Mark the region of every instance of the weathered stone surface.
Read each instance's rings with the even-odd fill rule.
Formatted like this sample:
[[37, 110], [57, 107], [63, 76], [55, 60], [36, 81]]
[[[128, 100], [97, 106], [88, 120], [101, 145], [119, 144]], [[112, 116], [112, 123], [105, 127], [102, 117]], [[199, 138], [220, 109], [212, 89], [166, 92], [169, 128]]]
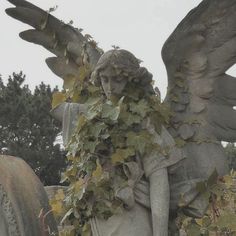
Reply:
[[187, 124], [184, 124], [180, 126], [179, 131], [181, 138], [184, 138], [182, 139], [186, 140], [190, 138], [193, 137], [194, 133], [194, 130], [192, 126]]
[[57, 226], [52, 214], [50, 212], [45, 218], [45, 224], [43, 225], [39, 217], [40, 212], [43, 212], [43, 215], [50, 211], [50, 209], [47, 196], [43, 186], [33, 171], [22, 159], [10, 156], [0, 155], [0, 227], [0, 236], [49, 236], [49, 232], [47, 232], [48, 226], [51, 232], [57, 233]]
[[[186, 200], [185, 210], [186, 214], [200, 218], [206, 209], [206, 204], [201, 198], [201, 194], [196, 191], [196, 183], [207, 180], [212, 173], [216, 169], [221, 176], [229, 171], [225, 155], [219, 141], [236, 141], [236, 113], [233, 107], [236, 103], [235, 89], [236, 85], [235, 78], [226, 75], [226, 71], [235, 63], [236, 47], [236, 0], [204, 0], [186, 16], [169, 38], [165, 44], [162, 51], [163, 58], [167, 68], [169, 92], [165, 101], [171, 108], [173, 115], [169, 125], [176, 129], [177, 135], [186, 140], [186, 144], [182, 148], [183, 155], [187, 157], [175, 166], [168, 169], [170, 184], [170, 209], [175, 218], [180, 198]], [[47, 49], [52, 45], [52, 41], [47, 36], [48, 32], [55, 34], [60, 44], [51, 51], [57, 56], [61, 54], [61, 48], [66, 48], [69, 55], [62, 60], [54, 59], [47, 61], [53, 72], [62, 77], [68, 74], [77, 74], [76, 66], [82, 61], [85, 54], [90, 60], [92, 69], [96, 68], [98, 60], [101, 55], [96, 47], [91, 46], [83, 35], [71, 26], [66, 25], [51, 15], [45, 21], [46, 12], [23, 0], [9, 0], [16, 8], [8, 9], [7, 13], [11, 16], [41, 30], [40, 37], [34, 38], [32, 34], [28, 37], [24, 37], [26, 40], [43, 45]], [[158, 235], [151, 231], [151, 227], [155, 228], [160, 221], [155, 220], [156, 224], [151, 225], [150, 212], [142, 205], [137, 205], [130, 211], [126, 211], [123, 215], [115, 216], [108, 221], [103, 222], [94, 220], [93, 229], [94, 235], [123, 235]], [[97, 75], [102, 76], [101, 80], [104, 91], [107, 96], [111, 94], [114, 76], [106, 71], [106, 64], [103, 68], [99, 68]], [[64, 124], [63, 128], [65, 141], [69, 137], [68, 132], [72, 126], [74, 114]], [[193, 130], [189, 125], [183, 125], [179, 128], [179, 124], [184, 124], [190, 119], [199, 125]], [[166, 222], [159, 227], [159, 235], [166, 236], [167, 232]], [[166, 182], [163, 186], [158, 183], [159, 192], [154, 198], [157, 203], [160, 191], [169, 186]], [[176, 78], [180, 78], [183, 82], [180, 89], [176, 89]], [[148, 200], [152, 199], [147, 181], [146, 186]], [[187, 142], [193, 136], [195, 131], [195, 142]], [[137, 227], [137, 233], [132, 231], [132, 224]], [[63, 107], [59, 106], [56, 111], [66, 111]], [[109, 83], [106, 90], [104, 85], [107, 80]], [[68, 111], [74, 110], [76, 115], [79, 110], [74, 108]], [[84, 41], [88, 49], [84, 51]], [[178, 101], [173, 101], [173, 93]], [[169, 199], [167, 192], [164, 199]], [[139, 204], [141, 199], [135, 199]], [[97, 231], [99, 226], [102, 233]], [[160, 220], [164, 213], [159, 215]], [[126, 85], [124, 82], [120, 88]], [[170, 235], [176, 235], [176, 231]], [[155, 204], [150, 208], [154, 209]], [[42, 34], [47, 34], [44, 38]], [[114, 89], [118, 88], [115, 84]]]

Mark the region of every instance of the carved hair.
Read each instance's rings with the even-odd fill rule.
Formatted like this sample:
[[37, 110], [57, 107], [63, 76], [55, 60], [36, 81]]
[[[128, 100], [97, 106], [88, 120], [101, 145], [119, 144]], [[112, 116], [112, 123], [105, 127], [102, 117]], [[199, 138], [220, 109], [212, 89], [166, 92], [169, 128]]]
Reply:
[[143, 86], [150, 84], [151, 84], [152, 80], [152, 74], [148, 72], [147, 68], [141, 67], [140, 67], [139, 63], [141, 62], [131, 53], [128, 51], [121, 49], [123, 50], [111, 50], [103, 54], [99, 60], [92, 75], [92, 81], [97, 84], [100, 84], [101, 80], [100, 76], [100, 72], [106, 70], [110, 70], [110, 76], [115, 79], [119, 79], [122, 78], [126, 79], [130, 82], [134, 82], [135, 83], [140, 84]]

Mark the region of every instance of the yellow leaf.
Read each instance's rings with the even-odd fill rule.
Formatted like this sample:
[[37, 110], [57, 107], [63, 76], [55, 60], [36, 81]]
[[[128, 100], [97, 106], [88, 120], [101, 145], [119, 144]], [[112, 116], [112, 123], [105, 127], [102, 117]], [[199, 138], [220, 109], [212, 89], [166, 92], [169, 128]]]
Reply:
[[58, 202], [59, 200], [63, 201], [65, 197], [64, 191], [61, 189], [59, 189], [55, 195], [55, 198]]
[[225, 175], [223, 178], [225, 182], [226, 187], [229, 188], [231, 187], [233, 183], [233, 179], [232, 176], [228, 175]]
[[97, 166], [95, 170], [95, 172], [94, 170], [92, 175], [94, 179], [100, 179], [102, 176], [103, 172], [102, 167], [98, 161], [97, 162]]
[[59, 92], [55, 92], [54, 94], [53, 92], [52, 105], [52, 109], [53, 109], [59, 105], [59, 104], [63, 103], [66, 99], [66, 97], [64, 93]]
[[62, 201], [58, 201], [54, 202], [52, 205], [51, 203], [52, 210], [55, 215], [61, 215], [63, 212], [63, 206]]
[[72, 90], [74, 87], [76, 81], [76, 77], [72, 75], [70, 75], [66, 76], [64, 79], [63, 77], [64, 82], [63, 87], [65, 89]]
[[81, 189], [81, 188], [84, 184], [84, 180], [80, 178], [79, 180], [75, 182], [74, 186], [75, 192], [79, 192]]
[[89, 224], [85, 224], [83, 227], [82, 232], [82, 236], [91, 236], [91, 228]]
[[199, 218], [201, 219], [195, 219], [196, 223], [200, 226], [202, 227], [203, 225], [203, 218]]
[[59, 236], [76, 236], [76, 234], [74, 226], [62, 226], [64, 227], [60, 227], [59, 230]]
[[89, 65], [87, 64], [88, 65], [81, 66], [79, 69], [79, 78], [78, 78], [80, 82], [83, 82], [86, 77], [90, 74], [91, 70]]
[[133, 156], [135, 153], [134, 149], [130, 148], [126, 148], [128, 149], [117, 149], [115, 153], [113, 154], [111, 158], [112, 158], [112, 164], [123, 163], [124, 163], [125, 159], [126, 159], [130, 156]]

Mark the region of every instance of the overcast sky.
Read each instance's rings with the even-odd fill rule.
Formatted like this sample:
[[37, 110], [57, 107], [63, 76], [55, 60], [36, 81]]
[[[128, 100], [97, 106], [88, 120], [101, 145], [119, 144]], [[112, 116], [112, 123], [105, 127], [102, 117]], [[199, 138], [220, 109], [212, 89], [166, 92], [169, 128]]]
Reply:
[[[164, 65], [161, 59], [161, 48], [165, 41], [181, 20], [190, 10], [199, 4], [202, 0], [109, 0], [31, 0], [31, 2], [46, 10], [53, 6], [58, 5], [58, 9], [52, 14], [66, 22], [73, 20], [75, 26], [79, 28], [83, 28], [85, 33], [91, 34], [98, 43], [99, 41], [99, 46], [105, 50], [111, 49], [111, 45], [115, 45], [128, 50], [135, 54], [135, 56], [144, 61], [143, 65], [152, 73], [157, 85], [160, 89], [163, 97], [166, 91], [167, 81]], [[52, 55], [44, 49], [39, 46], [25, 42], [18, 37], [18, 33], [29, 28], [29, 27], [7, 16], [4, 9], [13, 6], [5, 0], [0, 0], [0, 25], [1, 29], [0, 44], [0, 71], [5, 81], [12, 72], [18, 72], [22, 70], [26, 75], [26, 82], [32, 88], [42, 81], [53, 86], [57, 85], [62, 86], [62, 80], [52, 74], [44, 62], [44, 59]]]

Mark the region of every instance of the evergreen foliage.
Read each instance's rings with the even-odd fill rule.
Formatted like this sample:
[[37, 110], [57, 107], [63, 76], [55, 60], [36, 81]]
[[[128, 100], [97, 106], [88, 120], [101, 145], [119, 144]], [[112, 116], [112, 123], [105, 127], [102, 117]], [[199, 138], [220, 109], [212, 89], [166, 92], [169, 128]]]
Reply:
[[34, 93], [29, 89], [28, 85], [24, 85], [25, 77], [22, 72], [18, 74], [14, 73], [10, 76], [6, 85], [3, 82], [0, 76], [0, 153], [10, 155], [21, 157], [30, 165], [41, 180], [44, 185], [54, 185], [59, 183], [60, 179], [60, 174], [65, 165], [65, 152], [60, 148], [60, 144], [55, 144], [55, 140], [61, 130], [61, 126], [60, 123], [53, 119], [50, 114], [52, 94], [57, 88], [52, 90], [49, 85], [42, 83], [34, 89]]

